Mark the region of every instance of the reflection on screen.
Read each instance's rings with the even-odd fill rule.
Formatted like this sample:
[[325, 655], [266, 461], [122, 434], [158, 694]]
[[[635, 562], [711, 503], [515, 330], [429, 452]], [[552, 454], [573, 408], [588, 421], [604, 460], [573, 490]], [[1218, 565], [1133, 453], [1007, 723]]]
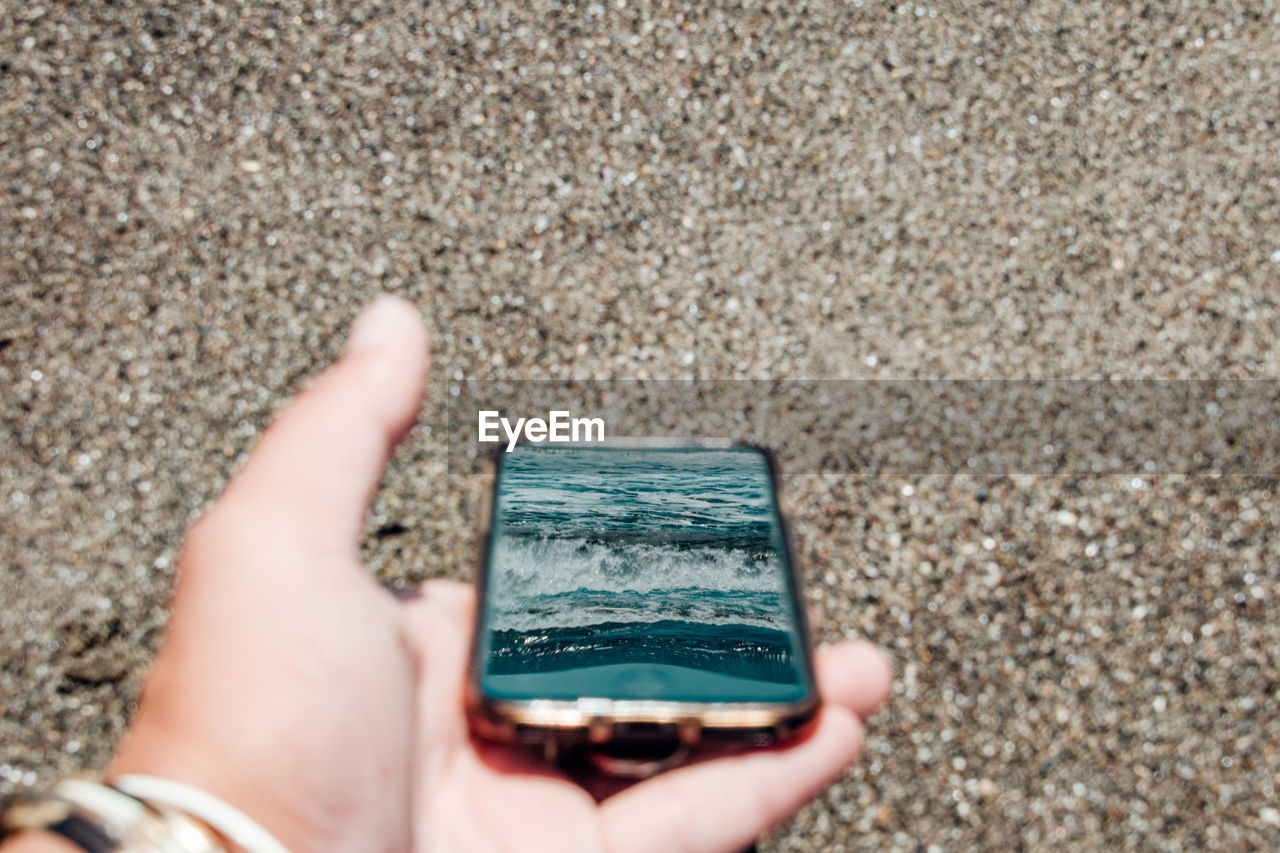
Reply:
[[798, 630], [769, 470], [762, 453], [753, 449], [598, 449], [523, 446], [501, 460], [494, 512], [483, 650], [487, 663], [482, 686], [495, 698], [578, 698], [584, 696], [701, 701], [792, 701], [806, 694]]

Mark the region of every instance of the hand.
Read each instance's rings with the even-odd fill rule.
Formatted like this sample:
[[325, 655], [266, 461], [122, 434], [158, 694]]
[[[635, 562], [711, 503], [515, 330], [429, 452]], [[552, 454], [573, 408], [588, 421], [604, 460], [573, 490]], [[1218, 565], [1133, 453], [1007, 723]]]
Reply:
[[389, 453], [411, 425], [419, 406], [427, 360], [426, 334], [412, 306], [384, 296], [356, 321], [346, 355], [280, 414], [216, 504], [193, 528], [183, 550], [169, 633], [149, 678], [133, 730], [109, 772], [157, 774], [199, 786], [244, 810], [296, 852], [438, 850], [731, 851], [742, 848], [837, 777], [862, 749], [861, 720], [886, 698], [890, 677], [887, 659], [869, 643], [845, 643], [819, 653], [819, 679], [826, 703], [813, 733], [793, 745], [692, 764], [630, 787], [598, 803], [588, 791], [526, 750], [475, 741], [468, 734], [462, 699], [475, 599], [470, 586], [429, 581], [415, 601], [399, 602], [371, 579], [357, 556], [364, 517]]
[[193, 784], [236, 805], [275, 834], [291, 851], [402, 851], [410, 848], [417, 653], [403, 607], [362, 569], [358, 551], [366, 510], [390, 452], [415, 420], [427, 365], [427, 341], [419, 316], [407, 303], [385, 298], [372, 305], [354, 325], [345, 356], [311, 385], [277, 418], [211, 510], [190, 531], [181, 554], [169, 632], [146, 683], [137, 719], [109, 774], [149, 773]]

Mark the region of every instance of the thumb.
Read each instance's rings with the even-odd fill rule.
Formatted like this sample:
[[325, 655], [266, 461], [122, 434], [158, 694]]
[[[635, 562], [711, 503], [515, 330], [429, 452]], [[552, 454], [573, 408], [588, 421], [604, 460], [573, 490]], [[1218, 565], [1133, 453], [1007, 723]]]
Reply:
[[420, 314], [409, 302], [385, 294], [372, 302], [354, 322], [345, 355], [288, 405], [264, 434], [241, 471], [232, 479], [213, 512], [253, 516], [257, 528], [294, 545], [358, 549], [366, 511], [391, 451], [412, 425], [420, 405], [429, 358], [427, 336]]

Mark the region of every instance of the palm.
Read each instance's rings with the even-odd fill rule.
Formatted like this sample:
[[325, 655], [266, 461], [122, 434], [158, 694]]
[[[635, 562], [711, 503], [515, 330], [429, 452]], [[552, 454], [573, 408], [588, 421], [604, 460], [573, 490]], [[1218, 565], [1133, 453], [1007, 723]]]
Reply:
[[470, 588], [440, 581], [426, 584], [423, 597], [406, 611], [406, 632], [420, 652], [417, 764], [419, 800], [416, 805], [418, 851], [491, 850], [525, 850], [590, 851], [603, 849], [597, 805], [585, 790], [525, 750], [477, 741], [469, 735], [462, 704], [474, 596]]
[[598, 851], [604, 848], [599, 808], [585, 790], [559, 773], [518, 765], [518, 758], [502, 747], [476, 745], [465, 741], [442, 747], [443, 761], [437, 772], [422, 774], [423, 800], [419, 807], [417, 851], [485, 850], [574, 851]]

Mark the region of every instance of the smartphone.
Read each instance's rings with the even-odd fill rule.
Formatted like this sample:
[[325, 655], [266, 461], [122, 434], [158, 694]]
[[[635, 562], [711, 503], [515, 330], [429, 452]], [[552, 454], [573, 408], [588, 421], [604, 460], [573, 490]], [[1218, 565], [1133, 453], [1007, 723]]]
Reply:
[[819, 703], [799, 575], [778, 498], [779, 482], [775, 459], [765, 448], [724, 441], [650, 441], [564, 446], [518, 444], [509, 452], [496, 452], [481, 535], [478, 613], [468, 689], [468, 711], [473, 730], [489, 739], [542, 744], [549, 753], [573, 745], [648, 746], [718, 742], [769, 745], [799, 732], [814, 717]]

